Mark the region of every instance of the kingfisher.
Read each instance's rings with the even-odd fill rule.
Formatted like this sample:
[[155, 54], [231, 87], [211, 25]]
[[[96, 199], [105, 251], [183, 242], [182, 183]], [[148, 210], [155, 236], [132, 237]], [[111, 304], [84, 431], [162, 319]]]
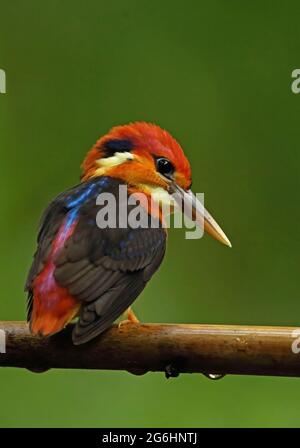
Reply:
[[[32, 334], [46, 337], [55, 334], [76, 318], [76, 322], [72, 332], [72, 340], [75, 345], [86, 343], [109, 328], [122, 314], [127, 313], [127, 322], [139, 322], [130, 307], [159, 267], [165, 255], [167, 234], [162, 203], [170, 203], [174, 212], [174, 204], [184, 198], [195, 220], [208, 233], [225, 245], [231, 246], [230, 241], [220, 227], [191, 191], [191, 167], [179, 143], [165, 130], [154, 124], [143, 122], [137, 122], [115, 127], [99, 139], [87, 154], [82, 164], [81, 183], [58, 195], [47, 207], [41, 219], [37, 240], [37, 247], [25, 286], [28, 296], [28, 320]], [[120, 186], [126, 186], [127, 196], [143, 194], [145, 201], [141, 203], [147, 217], [157, 224], [146, 226], [120, 225], [120, 221], [114, 226], [98, 226], [97, 213], [105, 206], [97, 200], [104, 193], [111, 193], [116, 200], [116, 207], [120, 208], [125, 199], [120, 196]], [[158, 207], [147, 208], [150, 201]]]

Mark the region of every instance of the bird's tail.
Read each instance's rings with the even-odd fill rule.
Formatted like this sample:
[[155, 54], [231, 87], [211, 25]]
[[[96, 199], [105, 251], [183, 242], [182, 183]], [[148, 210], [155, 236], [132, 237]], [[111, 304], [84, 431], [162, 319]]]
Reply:
[[30, 302], [28, 319], [30, 323], [30, 329], [33, 334], [36, 335], [48, 336], [57, 332], [63, 328], [78, 314], [80, 307], [80, 303], [70, 295], [67, 289], [58, 285], [55, 280], [53, 274], [53, 267], [50, 262], [36, 278], [33, 283], [33, 287], [31, 293], [32, 297]]

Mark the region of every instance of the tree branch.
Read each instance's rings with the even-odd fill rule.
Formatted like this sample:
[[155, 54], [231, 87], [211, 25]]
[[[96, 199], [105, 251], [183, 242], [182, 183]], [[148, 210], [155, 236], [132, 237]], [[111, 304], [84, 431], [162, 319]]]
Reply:
[[[168, 376], [176, 376], [180, 373], [207, 373], [261, 375], [290, 376], [300, 376], [300, 354], [293, 353], [292, 344], [297, 348], [297, 338], [300, 334], [300, 329], [285, 327], [232, 326], [222, 325], [179, 325], [157, 324], [124, 324], [119, 329], [116, 325], [94, 340], [80, 346], [73, 346], [71, 339], [72, 324], [60, 333], [49, 338], [32, 337], [25, 322], [0, 322], [0, 329], [4, 330], [6, 337], [6, 353], [0, 353], [0, 367], [21, 367], [40, 372], [53, 368], [125, 370], [139, 375], [150, 371], [163, 371]], [[292, 333], [298, 329], [299, 333]]]

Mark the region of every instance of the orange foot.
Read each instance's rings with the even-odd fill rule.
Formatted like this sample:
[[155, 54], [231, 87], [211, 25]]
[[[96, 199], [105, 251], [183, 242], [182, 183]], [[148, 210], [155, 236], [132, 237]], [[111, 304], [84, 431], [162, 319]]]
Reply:
[[139, 323], [139, 321], [138, 319], [131, 308], [130, 306], [126, 311], [126, 313], [127, 319], [123, 320], [118, 324], [118, 328], [119, 328], [125, 324], [134, 323]]

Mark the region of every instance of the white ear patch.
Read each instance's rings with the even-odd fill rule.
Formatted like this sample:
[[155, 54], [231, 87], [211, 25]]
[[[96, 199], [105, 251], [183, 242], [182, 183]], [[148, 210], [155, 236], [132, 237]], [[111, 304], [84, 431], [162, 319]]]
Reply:
[[113, 166], [118, 165], [125, 162], [126, 161], [131, 160], [135, 157], [129, 152], [116, 152], [113, 156], [105, 158], [100, 158], [102, 159], [97, 160], [97, 164], [102, 167], [109, 167]]
[[116, 152], [113, 156], [105, 158], [98, 159], [96, 162], [99, 167], [95, 172], [95, 175], [101, 175], [105, 173], [106, 169], [116, 166], [130, 160], [134, 160], [134, 156], [132, 153], [128, 152]]

